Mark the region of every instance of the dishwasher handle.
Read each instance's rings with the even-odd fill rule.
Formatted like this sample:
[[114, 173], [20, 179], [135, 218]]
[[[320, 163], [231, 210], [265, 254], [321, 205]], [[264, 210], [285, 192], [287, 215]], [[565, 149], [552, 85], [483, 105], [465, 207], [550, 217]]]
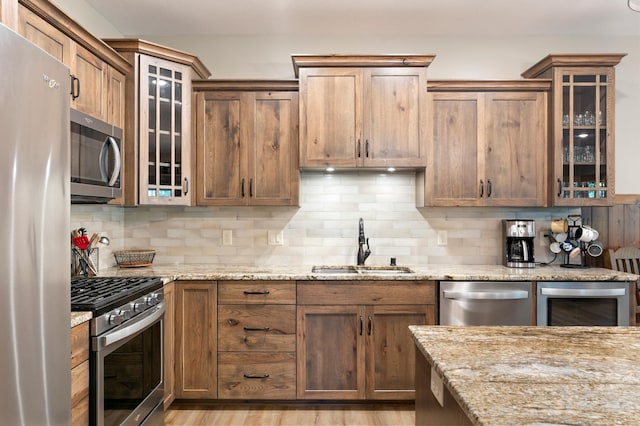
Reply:
[[444, 298], [451, 299], [487, 300], [504, 300], [525, 299], [529, 299], [529, 292], [524, 290], [491, 291], [445, 291], [443, 293]]
[[597, 297], [620, 296], [624, 296], [627, 291], [623, 288], [601, 289], [577, 288], [564, 289], [560, 288], [540, 288], [541, 295], [568, 297]]

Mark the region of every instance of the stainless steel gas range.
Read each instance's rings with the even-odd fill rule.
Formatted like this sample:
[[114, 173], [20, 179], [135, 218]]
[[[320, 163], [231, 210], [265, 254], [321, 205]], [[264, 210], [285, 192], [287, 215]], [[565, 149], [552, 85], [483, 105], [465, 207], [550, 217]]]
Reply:
[[90, 324], [90, 424], [98, 426], [115, 425], [148, 425], [163, 424], [163, 375], [162, 371], [164, 302], [161, 278], [133, 277], [116, 278], [96, 277], [74, 277], [71, 284], [71, 299], [72, 311], [90, 311], [94, 314]]

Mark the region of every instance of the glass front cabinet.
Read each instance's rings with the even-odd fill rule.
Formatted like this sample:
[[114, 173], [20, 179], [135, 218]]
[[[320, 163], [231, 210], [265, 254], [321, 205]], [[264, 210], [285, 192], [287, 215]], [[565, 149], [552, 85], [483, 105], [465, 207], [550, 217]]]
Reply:
[[607, 54], [603, 55], [549, 55], [521, 75], [526, 78], [546, 78], [552, 80], [552, 99], [549, 118], [550, 128], [549, 163], [548, 185], [549, 191], [549, 204], [559, 206], [579, 206], [612, 205], [615, 197], [614, 138], [615, 102], [614, 68], [625, 55], [621, 54]]
[[191, 79], [208, 78], [210, 74], [196, 57], [137, 39], [111, 39], [106, 42], [136, 66], [130, 80], [135, 86], [126, 92], [133, 98], [128, 100], [127, 121], [125, 138], [135, 141], [131, 150], [125, 150], [124, 157], [125, 170], [137, 170], [137, 182], [126, 182], [124, 188], [125, 205], [147, 205], [151, 204], [180, 205], [192, 205], [192, 177], [194, 173], [192, 144], [191, 125]]

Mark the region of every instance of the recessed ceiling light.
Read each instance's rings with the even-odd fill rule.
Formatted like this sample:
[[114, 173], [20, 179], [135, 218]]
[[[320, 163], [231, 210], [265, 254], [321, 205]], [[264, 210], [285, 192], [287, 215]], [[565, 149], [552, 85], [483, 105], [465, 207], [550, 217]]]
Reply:
[[335, 170], [335, 168], [333, 167], [328, 167], [324, 170], [327, 172], [334, 172]]
[[640, 0], [628, 0], [628, 7], [632, 10], [638, 12], [640, 12]]
[[394, 172], [397, 170], [393, 167], [390, 167], [386, 169], [388, 170], [386, 171], [390, 172]]

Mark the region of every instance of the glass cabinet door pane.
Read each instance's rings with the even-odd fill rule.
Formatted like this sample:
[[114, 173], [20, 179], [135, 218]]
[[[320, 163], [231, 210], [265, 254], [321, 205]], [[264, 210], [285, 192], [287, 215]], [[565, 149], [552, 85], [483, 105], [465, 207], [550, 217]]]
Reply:
[[150, 197], [183, 197], [182, 184], [184, 177], [182, 161], [184, 157], [182, 151], [184, 147], [182, 134], [183, 94], [183, 73], [166, 66], [149, 65], [147, 68], [148, 72], [148, 140], [148, 187], [144, 192]]
[[563, 76], [562, 99], [562, 198], [599, 198], [606, 197], [607, 190], [597, 188], [606, 188], [606, 161], [607, 157], [606, 146], [607, 133], [605, 128], [606, 118], [606, 76], [593, 74], [571, 74]]

